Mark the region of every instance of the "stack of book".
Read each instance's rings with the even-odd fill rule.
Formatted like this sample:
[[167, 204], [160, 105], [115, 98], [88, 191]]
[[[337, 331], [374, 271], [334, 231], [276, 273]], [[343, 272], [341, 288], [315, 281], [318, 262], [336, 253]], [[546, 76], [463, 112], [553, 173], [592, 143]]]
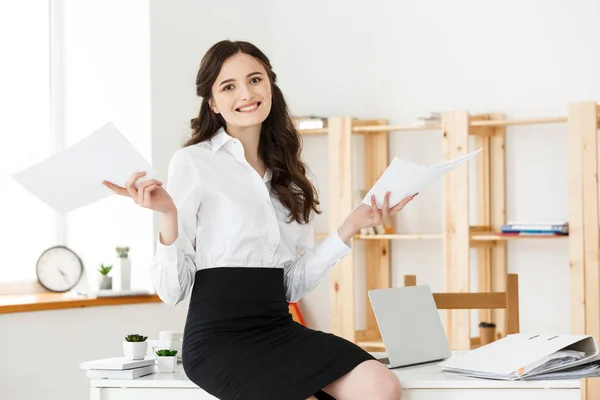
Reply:
[[569, 234], [569, 227], [568, 222], [562, 221], [531, 222], [530, 222], [509, 222], [501, 227], [501, 232], [506, 235], [535, 235], [558, 236], [564, 236]]
[[428, 114], [421, 116], [417, 118], [419, 120], [419, 124], [426, 126], [431, 125], [439, 125], [441, 122], [441, 113], [439, 112], [429, 112]]
[[80, 368], [87, 371], [87, 377], [93, 379], [133, 379], [154, 373], [156, 361], [155, 359], [133, 360], [122, 357], [109, 358], [90, 361], [80, 362]]
[[293, 117], [292, 120], [297, 130], [316, 129], [327, 128], [327, 118], [323, 117], [309, 115], [307, 116], [303, 116]]

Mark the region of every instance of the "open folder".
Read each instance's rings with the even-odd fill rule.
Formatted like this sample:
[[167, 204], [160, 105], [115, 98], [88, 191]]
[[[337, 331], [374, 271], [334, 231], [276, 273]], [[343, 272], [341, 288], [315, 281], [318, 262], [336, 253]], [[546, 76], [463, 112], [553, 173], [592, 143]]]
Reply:
[[413, 163], [395, 157], [391, 163], [386, 169], [366, 195], [362, 202], [367, 205], [371, 205], [371, 195], [375, 195], [376, 204], [381, 209], [385, 195], [389, 190], [390, 194], [389, 204], [391, 208], [407, 197], [413, 195], [432, 183], [464, 162], [472, 158], [482, 150], [481, 148], [465, 155], [430, 166], [426, 166]]
[[439, 364], [446, 372], [456, 373], [468, 376], [501, 380], [572, 379], [600, 376], [600, 357], [595, 339], [590, 335], [578, 335], [574, 334], [558, 335], [536, 335], [520, 333], [510, 335], [486, 345], [449, 358]]

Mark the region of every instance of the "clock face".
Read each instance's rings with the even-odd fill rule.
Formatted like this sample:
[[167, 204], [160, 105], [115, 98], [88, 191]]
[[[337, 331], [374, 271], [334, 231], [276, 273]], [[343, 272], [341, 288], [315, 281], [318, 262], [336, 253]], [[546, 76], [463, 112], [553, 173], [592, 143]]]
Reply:
[[73, 288], [79, 281], [83, 274], [83, 264], [80, 258], [71, 250], [64, 246], [54, 246], [44, 251], [38, 260], [36, 270], [39, 283], [48, 290], [56, 292], [65, 292]]

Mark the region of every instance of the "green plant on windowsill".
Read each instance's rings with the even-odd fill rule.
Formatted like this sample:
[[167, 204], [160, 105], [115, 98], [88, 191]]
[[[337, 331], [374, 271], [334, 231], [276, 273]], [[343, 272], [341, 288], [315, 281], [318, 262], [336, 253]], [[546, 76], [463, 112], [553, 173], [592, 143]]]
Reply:
[[102, 275], [106, 276], [112, 270], [113, 266], [111, 265], [107, 265], [101, 264], [100, 268], [98, 270]]
[[143, 336], [138, 334], [130, 334], [125, 337], [125, 341], [130, 342], [145, 342], [147, 338], [147, 336]]
[[129, 247], [116, 247], [117, 256], [120, 258], [126, 258], [128, 257]]
[[156, 355], [160, 357], [169, 357], [176, 356], [178, 351], [177, 350], [165, 349], [160, 349], [156, 351]]

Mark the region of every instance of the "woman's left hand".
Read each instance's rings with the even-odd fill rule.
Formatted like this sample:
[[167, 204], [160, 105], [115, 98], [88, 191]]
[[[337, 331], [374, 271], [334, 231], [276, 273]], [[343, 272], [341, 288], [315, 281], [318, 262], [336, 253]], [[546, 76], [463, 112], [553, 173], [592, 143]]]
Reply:
[[389, 200], [391, 193], [387, 192], [385, 196], [381, 210], [377, 207], [374, 195], [371, 198], [371, 205], [362, 204], [353, 210], [351, 214], [349, 214], [339, 232], [345, 242], [346, 235], [348, 239], [361, 229], [370, 227], [381, 224], [388, 218], [392, 217], [405, 207], [418, 193], [405, 198], [393, 207], [389, 209]]

